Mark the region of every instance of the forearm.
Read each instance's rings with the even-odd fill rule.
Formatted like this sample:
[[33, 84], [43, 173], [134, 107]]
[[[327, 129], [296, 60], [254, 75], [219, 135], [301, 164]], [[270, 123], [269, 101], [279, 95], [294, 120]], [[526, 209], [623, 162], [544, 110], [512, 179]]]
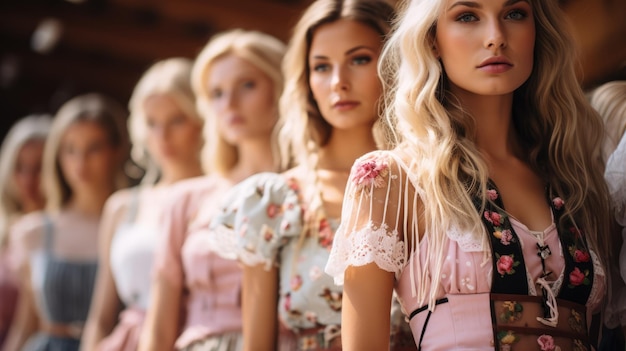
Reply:
[[253, 267], [244, 267], [242, 299], [243, 323], [244, 351], [272, 351], [277, 349], [278, 327], [277, 307], [278, 289], [278, 271], [274, 268], [269, 271], [265, 270], [264, 265]]
[[172, 351], [178, 334], [178, 330], [180, 314], [182, 288], [171, 285], [163, 279], [159, 279], [154, 282], [151, 294], [152, 298], [151, 303], [147, 311], [146, 319], [141, 333], [138, 351]]

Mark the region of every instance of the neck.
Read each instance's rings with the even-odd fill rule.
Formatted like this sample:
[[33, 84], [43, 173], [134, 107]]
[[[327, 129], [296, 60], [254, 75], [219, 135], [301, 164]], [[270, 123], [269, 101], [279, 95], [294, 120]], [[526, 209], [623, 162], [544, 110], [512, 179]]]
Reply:
[[517, 141], [512, 123], [512, 116], [513, 94], [497, 96], [483, 96], [464, 94], [455, 94], [460, 98], [463, 108], [473, 116], [476, 124], [475, 133], [475, 140], [476, 144], [483, 154], [492, 159], [505, 159], [510, 157], [516, 155]]
[[161, 177], [157, 185], [163, 185], [165, 186], [170, 185], [184, 179], [200, 176], [203, 174], [203, 171], [200, 163], [197, 159], [192, 162], [186, 162], [186, 163], [177, 165], [163, 166], [161, 172]]
[[83, 215], [93, 217], [100, 217], [105, 203], [108, 198], [113, 192], [113, 187], [105, 189], [97, 187], [99, 188], [87, 189], [80, 191], [76, 191], [71, 197], [68, 203], [67, 208], [80, 213]]
[[22, 213], [26, 214], [29, 213], [37, 211], [43, 209], [45, 205], [45, 201], [42, 197], [37, 199], [28, 199], [22, 202], [21, 207]]
[[271, 138], [266, 137], [244, 142], [238, 145], [238, 162], [228, 174], [228, 178], [237, 183], [254, 174], [262, 172], [274, 172], [278, 171], [274, 159], [272, 152]]
[[365, 126], [357, 129], [343, 130], [333, 129], [329, 142], [320, 150], [319, 164], [319, 168], [336, 171], [345, 171], [349, 172], [356, 159], [369, 152], [377, 149], [373, 135], [371, 126]]

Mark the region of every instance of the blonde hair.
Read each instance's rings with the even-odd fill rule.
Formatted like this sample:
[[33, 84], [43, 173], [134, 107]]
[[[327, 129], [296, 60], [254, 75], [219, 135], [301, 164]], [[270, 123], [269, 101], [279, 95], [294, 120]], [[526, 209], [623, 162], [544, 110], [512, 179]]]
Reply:
[[45, 141], [50, 129], [52, 118], [48, 115], [30, 115], [19, 120], [13, 125], [5, 137], [0, 150], [0, 248], [3, 246], [7, 239], [10, 223], [13, 218], [23, 213], [22, 205], [15, 191], [15, 187], [13, 175], [17, 164], [18, 155], [22, 147], [29, 142], [36, 140]]
[[[474, 142], [475, 119], [463, 111], [447, 88], [447, 78], [442, 66], [432, 50], [438, 16], [442, 13], [444, 1], [436, 0], [413, 0], [407, 7], [384, 51], [379, 67], [383, 75], [389, 75], [386, 90], [386, 121], [396, 129], [394, 144], [403, 144], [416, 162], [412, 170], [423, 193], [425, 233], [429, 235], [429, 250], [436, 258], [435, 276], [440, 272], [446, 231], [455, 226], [485, 241], [484, 228], [471, 199], [477, 195], [485, 203], [488, 178], [487, 166]], [[609, 215], [609, 200], [607, 188], [603, 178], [604, 165], [600, 153], [602, 122], [586, 100], [574, 73], [575, 64], [573, 47], [557, 3], [551, 1], [531, 0], [536, 28], [535, 55], [533, 70], [528, 81], [515, 91], [513, 100], [513, 125], [526, 152], [528, 165], [552, 186], [553, 191], [567, 201], [566, 217], [574, 218], [580, 227], [585, 228], [589, 245], [604, 259], [608, 253]]]
[[191, 79], [192, 61], [185, 58], [172, 58], [154, 63], [144, 74], [135, 87], [129, 103], [130, 115], [128, 121], [128, 129], [132, 145], [131, 154], [132, 160], [144, 169], [145, 173], [142, 179], [142, 183], [155, 183], [160, 174], [159, 165], [153, 160], [146, 147], [147, 129], [146, 113], [144, 107], [145, 100], [156, 94], [164, 94], [174, 99], [177, 104], [187, 117], [197, 121], [201, 126], [203, 122], [196, 109], [196, 100], [191, 85]]
[[604, 84], [593, 90], [590, 94], [590, 103], [603, 119], [605, 130], [605, 138], [602, 145], [603, 157], [605, 161], [617, 147], [622, 137], [626, 131], [626, 81], [612, 81]]
[[47, 200], [47, 210], [57, 211], [66, 205], [72, 194], [72, 190], [63, 175], [58, 159], [62, 138], [69, 127], [75, 123], [84, 121], [95, 122], [108, 133], [110, 144], [121, 152], [120, 163], [117, 167], [118, 171], [114, 180], [114, 190], [127, 186], [128, 180], [123, 171], [123, 166], [126, 161], [129, 147], [127, 131], [125, 125], [126, 112], [122, 106], [108, 97], [94, 93], [76, 96], [64, 104], [63, 104], [55, 116], [44, 150], [44, 154], [42, 174], [44, 193]]
[[233, 55], [244, 59], [259, 69], [270, 78], [274, 86], [274, 97], [277, 105], [283, 86], [283, 77], [280, 67], [286, 46], [279, 40], [269, 35], [256, 31], [247, 31], [240, 29], [237, 29], [218, 34], [212, 38], [200, 53], [195, 61], [192, 72], [192, 86], [197, 97], [197, 109], [205, 119], [205, 136], [206, 140], [202, 160], [206, 172], [217, 172], [223, 174], [232, 169], [238, 161], [238, 152], [236, 146], [229, 144], [220, 134], [217, 124], [217, 116], [213, 115], [210, 98], [210, 94], [207, 89], [207, 77], [215, 61], [229, 55]]
[[279, 140], [283, 141], [280, 146], [281, 163], [285, 168], [293, 163], [304, 165], [310, 168], [315, 168], [315, 157], [320, 147], [324, 146], [329, 140], [332, 127], [323, 117], [313, 97], [309, 82], [308, 56], [314, 33], [320, 26], [343, 19], [355, 21], [370, 27], [380, 34], [382, 43], [390, 29], [392, 20], [395, 14], [394, 7], [386, 0], [318, 0], [311, 4], [305, 11], [294, 29], [283, 64], [283, 71], [286, 78], [285, 89], [280, 101], [280, 135]]

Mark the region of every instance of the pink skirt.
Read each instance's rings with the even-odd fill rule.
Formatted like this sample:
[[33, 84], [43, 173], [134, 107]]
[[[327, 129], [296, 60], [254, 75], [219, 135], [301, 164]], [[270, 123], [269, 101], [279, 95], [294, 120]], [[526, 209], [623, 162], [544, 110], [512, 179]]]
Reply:
[[137, 351], [139, 339], [145, 316], [145, 311], [133, 308], [124, 310], [121, 314], [119, 322], [111, 334], [100, 342], [97, 349], [99, 351]]

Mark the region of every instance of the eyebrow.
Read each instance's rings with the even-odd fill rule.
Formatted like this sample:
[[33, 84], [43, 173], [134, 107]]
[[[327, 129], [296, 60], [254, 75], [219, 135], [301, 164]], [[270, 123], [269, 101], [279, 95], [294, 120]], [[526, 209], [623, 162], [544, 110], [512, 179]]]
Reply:
[[[349, 55], [361, 49], [366, 49], [371, 51], [375, 51], [374, 49], [368, 46], [364, 45], [360, 45], [350, 49], [345, 52], [345, 56]], [[328, 57], [321, 55], [316, 55], [311, 58], [315, 59], [328, 59]]]
[[[457, 2], [456, 2], [448, 8], [448, 11], [457, 6], [466, 6], [472, 8], [482, 8], [482, 5], [476, 2], [470, 1], [459, 1]], [[505, 7], [510, 6], [516, 3], [521, 1], [529, 3], [528, 2], [528, 0], [506, 0], [502, 7]]]

